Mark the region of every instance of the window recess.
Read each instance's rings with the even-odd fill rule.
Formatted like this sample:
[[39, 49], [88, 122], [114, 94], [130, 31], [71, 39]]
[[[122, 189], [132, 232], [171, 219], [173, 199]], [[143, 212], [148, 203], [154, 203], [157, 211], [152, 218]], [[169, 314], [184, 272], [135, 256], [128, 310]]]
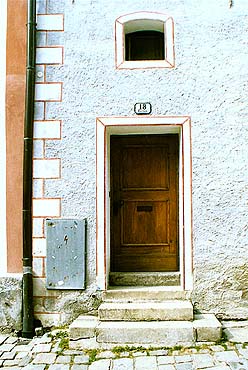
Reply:
[[137, 31], [125, 35], [125, 61], [146, 60], [162, 60], [165, 58], [164, 47], [164, 33], [157, 31]]
[[116, 65], [117, 69], [150, 68], [173, 68], [175, 64], [174, 47], [174, 26], [173, 19], [164, 14], [149, 12], [138, 12], [119, 17], [116, 21]]

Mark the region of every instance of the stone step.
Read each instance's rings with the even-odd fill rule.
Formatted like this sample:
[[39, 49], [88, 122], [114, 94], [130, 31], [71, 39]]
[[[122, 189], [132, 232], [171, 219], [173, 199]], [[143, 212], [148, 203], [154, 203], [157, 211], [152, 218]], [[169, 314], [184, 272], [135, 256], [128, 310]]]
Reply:
[[200, 314], [195, 317], [194, 321], [149, 321], [151, 322], [144, 321], [126, 322], [110, 321], [100, 322], [97, 317], [89, 316], [80, 316], [69, 326], [70, 342], [71, 348], [79, 349], [87, 345], [89, 341], [97, 346], [101, 345], [106, 346], [113, 347], [117, 345], [128, 345], [159, 346], [163, 346], [172, 347], [176, 345], [181, 345], [185, 346], [194, 344], [196, 342], [215, 342], [220, 340], [221, 336], [221, 324], [213, 314]]
[[181, 322], [175, 321], [145, 322], [101, 322], [100, 323], [97, 329], [97, 342], [102, 343], [125, 344], [148, 344], [154, 347], [159, 346], [171, 346], [183, 344], [184, 345], [192, 345], [195, 340], [195, 336], [192, 322], [186, 321]]
[[109, 285], [112, 286], [180, 286], [180, 272], [110, 272], [109, 277]]
[[179, 290], [175, 287], [171, 288], [165, 287], [114, 287], [104, 292], [103, 297], [104, 302], [110, 302], [115, 301], [122, 302], [122, 301], [129, 302], [144, 301], [151, 300], [156, 301], [175, 300], [173, 299], [180, 300], [185, 300], [190, 299], [191, 293], [190, 291]]
[[177, 321], [193, 321], [193, 307], [190, 301], [176, 300], [172, 300], [170, 301], [156, 302], [152, 301], [142, 302], [105, 302], [101, 304], [98, 310], [99, 319], [102, 321], [168, 321], [174, 320]]
[[98, 317], [94, 316], [85, 315], [81, 315], [70, 324], [69, 329], [70, 339], [76, 340], [80, 339], [93, 338], [96, 334], [96, 328], [99, 324], [99, 320]]

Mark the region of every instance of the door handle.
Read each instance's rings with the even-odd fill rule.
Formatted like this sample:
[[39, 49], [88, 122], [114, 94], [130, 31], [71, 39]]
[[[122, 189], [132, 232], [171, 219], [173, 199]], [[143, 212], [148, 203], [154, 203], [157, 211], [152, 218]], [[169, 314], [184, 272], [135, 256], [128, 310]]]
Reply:
[[124, 200], [117, 200], [113, 201], [113, 214], [116, 215], [118, 214], [118, 210], [124, 205]]

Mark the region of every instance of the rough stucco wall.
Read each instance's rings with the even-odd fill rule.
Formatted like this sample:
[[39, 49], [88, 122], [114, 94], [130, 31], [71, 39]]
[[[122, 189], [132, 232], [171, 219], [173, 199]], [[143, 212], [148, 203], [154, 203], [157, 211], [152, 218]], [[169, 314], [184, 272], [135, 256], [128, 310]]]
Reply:
[[[233, 8], [229, 9], [227, 0], [184, 0], [166, 1], [162, 0], [88, 1], [47, 2], [50, 13], [64, 13], [64, 44], [65, 50], [63, 66], [48, 66], [46, 70], [47, 81], [63, 81], [63, 103], [46, 103], [47, 110], [46, 119], [63, 119], [62, 141], [47, 143], [46, 156], [62, 158], [62, 180], [45, 180], [45, 193], [47, 197], [62, 197], [62, 218], [88, 218], [88, 232], [87, 279], [90, 292], [94, 291], [95, 277], [96, 221], [95, 208], [96, 187], [95, 180], [95, 119], [99, 116], [132, 116], [134, 103], [147, 100], [152, 103], [154, 115], [190, 115], [192, 120], [193, 209], [194, 239], [194, 299], [201, 310], [215, 312], [224, 317], [248, 318], [248, 284], [247, 225], [248, 157], [247, 152], [248, 132], [246, 118], [248, 111], [247, 104], [247, 22], [248, 14], [246, 0], [236, 0]], [[176, 68], [172, 70], [161, 69], [153, 70], [115, 70], [114, 20], [121, 15], [142, 10], [157, 11], [169, 14], [175, 19], [175, 34]], [[60, 309], [73, 302], [72, 294], [65, 294], [63, 304], [58, 303]]]
[[0, 324], [1, 322], [0, 328], [0, 332], [9, 332], [12, 330], [19, 331], [21, 330], [22, 322], [21, 311], [22, 313], [22, 278], [2, 277], [0, 279]]

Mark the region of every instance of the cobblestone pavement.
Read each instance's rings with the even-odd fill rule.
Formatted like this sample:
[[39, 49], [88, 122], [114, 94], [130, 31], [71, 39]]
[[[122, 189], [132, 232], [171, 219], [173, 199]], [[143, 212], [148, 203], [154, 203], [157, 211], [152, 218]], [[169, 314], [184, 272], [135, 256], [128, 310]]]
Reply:
[[0, 368], [11, 370], [23, 369], [30, 370], [191, 370], [195, 369], [218, 370], [248, 370], [248, 343], [238, 343], [224, 342], [221, 344], [204, 344], [193, 347], [187, 348], [176, 347], [172, 349], [157, 349], [151, 348], [146, 350], [141, 347], [136, 348], [132, 347], [116, 347], [111, 350], [71, 350], [68, 345], [69, 341], [68, 336], [66, 331], [57, 331], [52, 333], [47, 333], [40, 337], [36, 337], [30, 340], [7, 335], [0, 335]]

